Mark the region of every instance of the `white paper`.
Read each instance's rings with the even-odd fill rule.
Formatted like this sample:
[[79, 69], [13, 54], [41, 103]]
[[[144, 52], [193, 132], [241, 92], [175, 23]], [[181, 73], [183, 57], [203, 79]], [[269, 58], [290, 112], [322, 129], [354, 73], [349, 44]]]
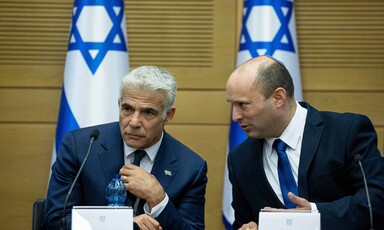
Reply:
[[292, 209], [283, 209], [279, 210], [275, 209], [271, 210], [272, 209], [262, 209], [259, 214], [259, 224], [258, 229], [261, 230], [321, 230], [320, 221], [320, 213], [317, 211], [311, 211]]
[[133, 230], [133, 210], [129, 207], [120, 207], [98, 206], [75, 206], [72, 210], [72, 230], [129, 230]]

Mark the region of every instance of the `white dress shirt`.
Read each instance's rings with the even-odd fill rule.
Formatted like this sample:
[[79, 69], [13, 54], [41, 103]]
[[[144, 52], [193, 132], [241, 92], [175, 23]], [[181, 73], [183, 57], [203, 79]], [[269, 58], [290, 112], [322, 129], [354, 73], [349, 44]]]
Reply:
[[[297, 186], [298, 182], [298, 166], [299, 168], [301, 150], [304, 128], [307, 114], [307, 110], [299, 105], [299, 104], [296, 100], [297, 107], [294, 115], [288, 126], [278, 138], [285, 142], [288, 146], [286, 150], [287, 155], [292, 169], [294, 178]], [[264, 143], [263, 154], [263, 162], [265, 173], [270, 184], [272, 188], [277, 195], [281, 202], [284, 204], [284, 202], [281, 190], [280, 185], [278, 174], [278, 156], [276, 150], [272, 148], [273, 143], [276, 138], [266, 138]]]

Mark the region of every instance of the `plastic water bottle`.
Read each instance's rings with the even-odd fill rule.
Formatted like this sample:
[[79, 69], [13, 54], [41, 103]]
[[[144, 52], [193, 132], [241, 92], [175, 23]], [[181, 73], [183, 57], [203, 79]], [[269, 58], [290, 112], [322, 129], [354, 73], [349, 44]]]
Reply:
[[116, 174], [115, 174], [112, 179], [110, 183], [108, 185], [106, 189], [106, 197], [108, 201], [108, 206], [124, 206], [127, 195], [125, 186], [121, 180], [120, 177], [120, 175]]

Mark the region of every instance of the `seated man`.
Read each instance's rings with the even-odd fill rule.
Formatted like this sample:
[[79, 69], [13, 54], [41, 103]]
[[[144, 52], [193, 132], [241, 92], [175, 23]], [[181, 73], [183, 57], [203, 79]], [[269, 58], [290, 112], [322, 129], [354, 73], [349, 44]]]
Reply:
[[[123, 78], [118, 105], [120, 109], [119, 122], [110, 123], [81, 129], [70, 132], [64, 137], [55, 162], [52, 167], [52, 172], [47, 195], [44, 224], [45, 229], [59, 229], [61, 225], [62, 212], [66, 196], [84, 158], [89, 144], [91, 132], [95, 129], [99, 130], [99, 137], [94, 141], [91, 151], [78, 180], [68, 200], [68, 212], [64, 214], [68, 222], [67, 229], [71, 227], [71, 206], [107, 206], [106, 189], [114, 174], [120, 174], [128, 192], [128, 197], [134, 196], [138, 202], [132, 202], [128, 198], [125, 204], [135, 208], [136, 214], [133, 220], [140, 229], [204, 229], [204, 218], [205, 196], [207, 180], [207, 164], [201, 157], [174, 138], [164, 130], [164, 126], [171, 121], [175, 113], [174, 101], [176, 96], [176, 83], [172, 74], [166, 70], [153, 66], [143, 66], [133, 70]], [[132, 164], [137, 150], [144, 150], [145, 154], [138, 167]]]
[[377, 136], [370, 120], [364, 115], [318, 111], [307, 103], [294, 100], [294, 88], [292, 79], [286, 68], [274, 58], [261, 56], [243, 63], [232, 73], [226, 85], [227, 99], [232, 105], [232, 119], [238, 122], [249, 138], [230, 152], [228, 156], [229, 178], [233, 187], [233, 206], [235, 213], [234, 229], [256, 229], [260, 210], [266, 207], [279, 208], [292, 208], [304, 210], [318, 210], [321, 215], [321, 229], [332, 229], [358, 230], [370, 228], [370, 216], [362, 172], [356, 159], [361, 157], [366, 174], [372, 206], [374, 229], [384, 229], [384, 160], [377, 149]]

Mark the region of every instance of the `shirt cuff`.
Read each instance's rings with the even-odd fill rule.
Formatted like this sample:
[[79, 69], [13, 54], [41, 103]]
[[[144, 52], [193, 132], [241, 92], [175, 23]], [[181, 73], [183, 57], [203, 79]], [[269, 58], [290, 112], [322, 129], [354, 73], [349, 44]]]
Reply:
[[147, 201], [144, 205], [144, 210], [145, 214], [146, 214], [152, 217], [152, 218], [156, 218], [165, 208], [169, 200], [169, 198], [167, 194], [165, 192], [165, 198], [157, 205], [152, 208], [151, 212], [147, 211], [149, 210], [149, 206]]
[[310, 203], [311, 207], [311, 211], [318, 211], [317, 206], [315, 203]]

